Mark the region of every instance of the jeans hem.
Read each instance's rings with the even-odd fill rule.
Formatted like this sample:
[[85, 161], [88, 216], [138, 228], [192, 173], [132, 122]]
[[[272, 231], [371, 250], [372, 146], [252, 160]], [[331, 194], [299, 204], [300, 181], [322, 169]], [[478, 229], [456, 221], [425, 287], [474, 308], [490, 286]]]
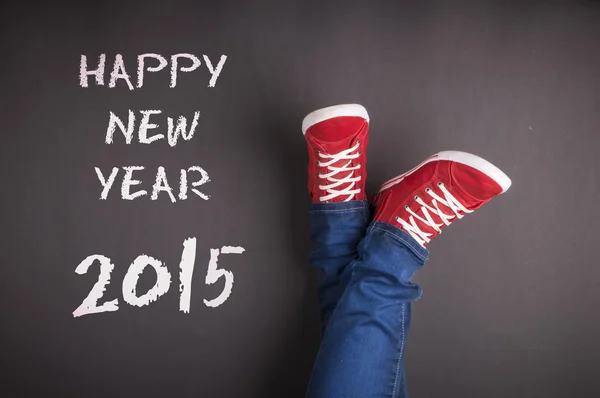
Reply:
[[429, 251], [425, 247], [421, 246], [418, 242], [407, 233], [396, 227], [388, 223], [383, 222], [379, 221], [373, 221], [367, 230], [377, 230], [385, 233], [389, 235], [406, 247], [416, 256], [424, 263], [427, 259], [429, 255]]
[[324, 202], [312, 203], [310, 209], [309, 214], [325, 214], [346, 213], [362, 211], [368, 211], [369, 205], [367, 200], [352, 200], [354, 201], [342, 202]]

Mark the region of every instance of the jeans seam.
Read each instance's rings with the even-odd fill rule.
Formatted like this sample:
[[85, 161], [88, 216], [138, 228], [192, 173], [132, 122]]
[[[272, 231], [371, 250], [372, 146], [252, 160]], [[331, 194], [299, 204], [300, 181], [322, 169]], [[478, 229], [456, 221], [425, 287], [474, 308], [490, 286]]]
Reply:
[[411, 252], [424, 261], [426, 260], [426, 256], [425, 256], [418, 252], [418, 251], [413, 245], [413, 244], [402, 237], [395, 234], [382, 228], [376, 226], [372, 226], [371, 229], [376, 229], [385, 233], [400, 241], [411, 250]]
[[398, 385], [398, 381], [404, 346], [405, 336], [405, 306], [403, 303], [401, 306], [402, 309], [401, 314], [401, 341], [399, 353], [397, 360], [397, 365], [396, 367], [394, 383], [391, 397], [393, 398], [396, 397], [397, 389]]
[[422, 297], [423, 293], [423, 289], [419, 286], [418, 285], [419, 290], [419, 294], [417, 298], [414, 300], [417, 301]]

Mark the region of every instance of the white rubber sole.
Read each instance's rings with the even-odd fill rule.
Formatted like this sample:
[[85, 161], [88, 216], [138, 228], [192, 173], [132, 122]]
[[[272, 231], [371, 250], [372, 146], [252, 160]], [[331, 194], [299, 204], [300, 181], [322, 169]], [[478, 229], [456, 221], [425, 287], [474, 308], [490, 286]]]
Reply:
[[344, 104], [327, 107], [317, 110], [310, 113], [303, 119], [302, 126], [303, 135], [305, 135], [307, 130], [312, 126], [320, 122], [337, 117], [354, 116], [361, 117], [369, 123], [369, 117], [367, 111], [362, 105], [356, 104]]
[[425, 164], [436, 161], [447, 160], [467, 165], [485, 174], [496, 182], [502, 189], [502, 193], [506, 192], [510, 187], [512, 182], [508, 176], [498, 168], [486, 160], [478, 156], [469, 153], [458, 151], [442, 151], [425, 159], [424, 161], [412, 169], [400, 175], [389, 180], [381, 186], [379, 192], [383, 191], [400, 182], [406, 177], [413, 173]]

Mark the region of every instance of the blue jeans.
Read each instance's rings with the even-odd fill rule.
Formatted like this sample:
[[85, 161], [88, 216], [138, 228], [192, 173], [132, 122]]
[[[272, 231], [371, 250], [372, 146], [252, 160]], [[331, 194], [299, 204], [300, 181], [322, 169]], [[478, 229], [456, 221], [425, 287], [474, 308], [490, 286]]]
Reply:
[[408, 281], [415, 272], [422, 267], [429, 252], [402, 230], [387, 223], [370, 220], [368, 201], [351, 201], [341, 203], [313, 203], [311, 210], [311, 239], [319, 246], [311, 255], [311, 264], [320, 271], [319, 296], [323, 337], [307, 392], [307, 398], [326, 398], [349, 397], [365, 398], [394, 397], [408, 397], [403, 361], [407, 335], [410, 323], [411, 303], [420, 297], [422, 288]]

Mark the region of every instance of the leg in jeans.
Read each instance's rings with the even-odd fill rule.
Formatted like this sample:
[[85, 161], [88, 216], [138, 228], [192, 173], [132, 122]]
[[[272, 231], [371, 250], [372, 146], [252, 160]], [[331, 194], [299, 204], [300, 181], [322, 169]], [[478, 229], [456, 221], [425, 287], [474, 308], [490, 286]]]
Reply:
[[421, 268], [427, 256], [427, 250], [414, 241], [407, 233], [387, 223], [374, 222], [369, 227], [365, 237], [358, 246], [358, 257], [345, 268], [344, 276], [349, 282], [329, 321], [315, 365], [307, 394], [308, 397], [405, 397], [403, 357], [410, 322], [411, 302], [420, 297], [420, 288], [408, 282], [414, 272]]
[[308, 188], [313, 202], [311, 210], [311, 238], [318, 246], [311, 256], [311, 262], [319, 271], [319, 294], [321, 313], [321, 330], [325, 330], [329, 318], [344, 290], [343, 272], [349, 263], [357, 257], [356, 247], [364, 235], [369, 221], [369, 208], [364, 189], [366, 177], [365, 167], [369, 117], [364, 107], [356, 104], [346, 104], [320, 109], [307, 115], [302, 124], [302, 129], [307, 142], [309, 156], [308, 177]]
[[349, 273], [344, 273], [345, 269], [353, 260], [357, 259], [357, 246], [364, 236], [370, 219], [368, 201], [363, 201], [354, 200], [340, 203], [313, 203], [311, 209], [311, 240], [317, 244], [317, 249], [310, 255], [310, 263], [319, 270], [318, 288], [321, 319], [321, 333], [324, 334], [330, 317], [345, 289]]
[[[374, 219], [355, 251], [351, 243], [359, 239], [363, 211], [351, 201], [364, 201], [364, 150], [366, 139], [366, 125], [368, 120], [355, 105], [326, 108], [307, 116], [303, 128], [309, 147], [309, 190], [315, 202], [330, 202], [313, 205], [311, 216], [311, 236], [320, 245], [310, 259], [321, 272], [320, 293], [325, 331], [307, 394], [308, 397], [407, 397], [403, 359], [411, 312], [410, 303], [420, 297], [420, 288], [408, 282], [414, 272], [422, 266], [428, 254], [425, 246], [451, 222], [473, 211], [510, 186], [510, 179], [492, 164], [474, 155], [453, 151], [441, 152], [428, 158], [418, 166], [384, 184], [374, 201], [375, 209]], [[348, 216], [347, 224], [339, 214]]]
[[[366, 200], [355, 200], [364, 198], [364, 178], [366, 174], [362, 167], [366, 162], [365, 152], [368, 136], [368, 115], [365, 109], [357, 105], [340, 105], [319, 110], [308, 115], [303, 122], [303, 129], [309, 148], [309, 189], [314, 201], [311, 210], [311, 238], [318, 246], [311, 256], [311, 264], [320, 271], [319, 282], [319, 292], [322, 333], [325, 333], [329, 318], [345, 290], [351, 274], [345, 271], [349, 263], [357, 258], [357, 244], [364, 236], [369, 220], [369, 207]], [[403, 369], [400, 369], [399, 391], [406, 388]], [[345, 171], [343, 167], [356, 170], [355, 174]], [[410, 313], [410, 307], [406, 311], [408, 320]], [[327, 186], [345, 182], [332, 187]]]

